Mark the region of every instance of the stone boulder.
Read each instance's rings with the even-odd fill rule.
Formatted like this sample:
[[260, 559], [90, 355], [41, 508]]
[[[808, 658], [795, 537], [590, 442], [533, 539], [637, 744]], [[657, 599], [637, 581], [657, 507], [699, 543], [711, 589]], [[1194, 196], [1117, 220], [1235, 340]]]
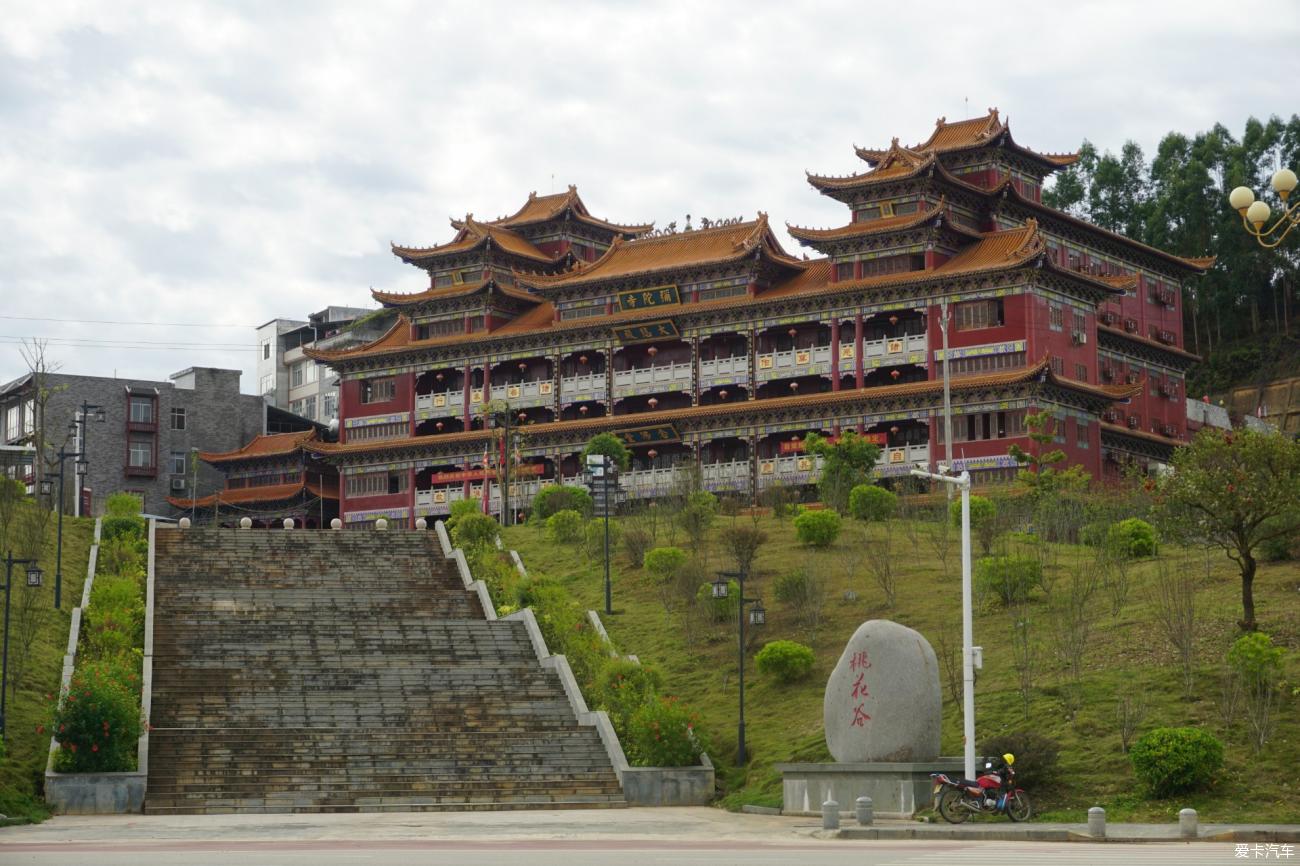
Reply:
[[937, 658], [931, 646], [919, 632], [891, 621], [873, 620], [863, 623], [852, 636], [828, 680], [824, 701], [824, 728], [827, 745], [834, 760], [841, 763], [902, 762], [934, 761], [940, 753], [941, 697]]

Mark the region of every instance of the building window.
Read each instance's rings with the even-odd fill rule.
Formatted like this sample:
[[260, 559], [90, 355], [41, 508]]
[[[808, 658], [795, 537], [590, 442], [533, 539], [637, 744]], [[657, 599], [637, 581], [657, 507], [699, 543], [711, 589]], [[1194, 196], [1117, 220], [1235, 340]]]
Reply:
[[348, 441], [389, 439], [403, 436], [409, 431], [409, 425], [402, 422], [385, 424], [375, 424], [350, 428], [347, 433]]
[[1061, 305], [1049, 303], [1049, 326], [1052, 331], [1064, 331], [1064, 310]]
[[855, 221], [860, 222], [870, 221], [880, 218], [882, 212], [880, 206], [871, 206], [858, 209], [855, 213]]
[[271, 356], [271, 341], [264, 341], [262, 344], [262, 360], [269, 360]]
[[151, 439], [145, 438], [131, 438], [128, 446], [129, 466], [139, 468], [148, 468], [153, 466], [153, 443]]
[[[955, 376], [990, 372], [998, 370], [1024, 367], [1026, 356], [1024, 352], [1012, 352], [994, 355], [987, 355], [954, 359], [951, 363], [951, 370], [950, 375]], [[939, 362], [938, 369], [939, 375], [943, 374], [943, 362]]]
[[187, 456], [185, 452], [180, 452], [174, 451], [170, 453], [169, 460], [170, 469], [169, 470], [172, 475], [182, 476], [186, 474], [187, 470], [186, 464], [187, 462]]
[[142, 397], [132, 396], [130, 399], [130, 422], [140, 424], [150, 424], [154, 423], [154, 416], [153, 411], [154, 405], [154, 401], [152, 397]]
[[424, 340], [435, 337], [459, 334], [465, 332], [465, 324], [463, 316], [453, 319], [447, 319], [423, 323], [416, 326], [416, 340]]
[[568, 320], [588, 318], [605, 315], [605, 305], [602, 303], [577, 307], [573, 307], [562, 309], [560, 315], [562, 320]]
[[323, 420], [328, 421], [337, 417], [337, 409], [338, 399], [337, 395], [329, 394], [323, 396], [322, 403], [323, 403], [322, 416]]
[[304, 408], [303, 417], [314, 420], [316, 419], [316, 408], [317, 400], [315, 396], [304, 398]]
[[395, 380], [390, 378], [372, 379], [363, 380], [361, 384], [361, 400], [363, 404], [386, 402], [395, 399]]
[[1003, 322], [1003, 302], [1000, 298], [959, 303], [955, 306], [954, 315], [957, 330], [972, 330], [984, 328], [1001, 326]]
[[1087, 382], [1089, 378], [1088, 375], [1088, 369], [1086, 364], [1075, 363], [1075, 379], [1082, 382]]
[[1089, 447], [1089, 423], [1076, 419], [1075, 423], [1076, 431], [1076, 447], [1085, 449]]
[[260, 393], [263, 395], [272, 394], [276, 389], [275, 377], [274, 374], [269, 374], [262, 377], [261, 382]]
[[1064, 375], [1064, 364], [1063, 359], [1057, 356], [1052, 356], [1050, 360], [1050, 367], [1053, 373], [1060, 375]]
[[698, 300], [702, 302], [746, 295], [748, 291], [747, 285], [743, 284], [738, 285], [722, 286], [717, 286], [701, 289], [698, 294]]
[[182, 431], [186, 429], [186, 409], [181, 407], [174, 407], [170, 409], [170, 429], [178, 431]]
[[22, 426], [22, 404], [17, 404], [9, 408], [6, 413], [6, 423], [5, 428], [7, 441], [13, 441], [20, 438]]
[[290, 412], [301, 417], [303, 414], [303, 400], [299, 399], [299, 400], [290, 401]]
[[854, 278], [855, 266], [853, 262], [842, 262], [836, 264], [836, 281], [847, 281]]
[[390, 472], [371, 472], [347, 477], [346, 492], [349, 497], [358, 497], [380, 495], [389, 495], [403, 493], [408, 489], [409, 475], [406, 471], [394, 471]]
[[1075, 311], [1073, 314], [1073, 331], [1080, 333], [1084, 333], [1086, 330], [1086, 318], [1083, 313]]
[[861, 262], [862, 272], [863, 277], [877, 276], [923, 270], [925, 259], [924, 254], [901, 254], [868, 259]]
[[[954, 442], [976, 441], [994, 439], [1014, 438], [1024, 434], [1024, 410], [1019, 410], [986, 412], [954, 417], [953, 422]], [[944, 425], [941, 420], [937, 426], [936, 442], [944, 443]]]
[[299, 387], [304, 384], [304, 368], [308, 365], [304, 364], [295, 364], [291, 369], [291, 376], [290, 387]]

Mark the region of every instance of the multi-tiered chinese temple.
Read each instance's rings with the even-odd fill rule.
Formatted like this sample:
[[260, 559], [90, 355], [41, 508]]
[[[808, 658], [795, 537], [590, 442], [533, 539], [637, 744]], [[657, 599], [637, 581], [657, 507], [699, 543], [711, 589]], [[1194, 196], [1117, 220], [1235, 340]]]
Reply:
[[[1006, 121], [993, 109], [984, 117], [951, 123], [941, 120], [924, 144], [858, 151], [868, 170], [846, 176], [809, 176], [812, 186], [849, 207], [848, 224], [828, 229], [789, 227], [790, 235], [823, 256], [809, 261], [784, 251], [765, 216], [654, 231], [647, 225], [618, 225], [593, 217], [573, 188], [560, 195], [532, 196], [516, 214], [495, 221], [455, 220], [452, 242], [427, 249], [393, 247], [396, 256], [430, 273], [430, 288], [415, 294], [374, 293], [401, 315], [389, 334], [363, 348], [310, 352], [342, 376], [340, 442], [307, 444], [341, 468], [341, 511], [349, 523], [444, 514], [456, 498], [481, 498], [492, 511], [500, 508], [496, 466], [502, 458], [516, 465], [512, 505], [524, 505], [541, 485], [579, 476], [579, 453], [590, 436], [607, 430], [627, 437], [635, 457], [621, 484], [634, 497], [667, 490], [689, 469], [707, 489], [754, 497], [773, 484], [802, 485], [816, 480], [817, 464], [801, 447], [806, 435], [860, 431], [882, 444], [880, 475], [903, 474], [920, 462], [934, 465], [943, 456], [942, 365], [951, 364], [954, 463], [980, 483], [1012, 477], [1011, 444], [1026, 446], [1025, 412], [1047, 412], [1067, 460], [1101, 477], [1129, 461], [1162, 462], [1185, 435], [1183, 372], [1193, 357], [1182, 349], [1182, 285], [1213, 263], [1171, 256], [1041, 204], [1042, 181], [1076, 156], [1037, 153], [1014, 142]], [[501, 455], [485, 406], [490, 405], [519, 428], [517, 454]], [[951, 312], [946, 356], [939, 321], [944, 301]]]

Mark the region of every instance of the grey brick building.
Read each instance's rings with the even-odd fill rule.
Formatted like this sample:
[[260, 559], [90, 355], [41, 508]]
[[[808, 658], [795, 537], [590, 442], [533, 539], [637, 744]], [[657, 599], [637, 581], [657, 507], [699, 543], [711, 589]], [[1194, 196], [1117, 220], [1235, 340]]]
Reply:
[[[88, 473], [77, 478], [73, 460], [66, 461], [66, 500], [69, 511], [101, 515], [106, 496], [126, 490], [142, 496], [146, 513], [170, 514], [166, 496], [194, 496], [196, 480], [189, 456], [192, 449], [216, 452], [236, 450], [261, 433], [306, 429], [306, 423], [268, 405], [260, 396], [240, 394], [240, 371], [195, 366], [171, 375], [166, 382], [54, 373], [46, 375], [46, 391], [52, 392], [45, 407], [45, 462], [48, 467], [61, 446], [71, 453], [80, 449], [78, 426], [86, 432]], [[35, 398], [36, 384], [30, 374], [0, 387], [0, 432], [6, 445], [33, 445], [40, 423]], [[200, 461], [197, 470], [197, 495], [203, 495], [222, 488], [222, 474]], [[32, 466], [11, 465], [7, 472], [33, 486], [37, 472]], [[103, 407], [103, 422], [96, 421], [94, 410], [85, 424], [76, 425], [83, 403]]]

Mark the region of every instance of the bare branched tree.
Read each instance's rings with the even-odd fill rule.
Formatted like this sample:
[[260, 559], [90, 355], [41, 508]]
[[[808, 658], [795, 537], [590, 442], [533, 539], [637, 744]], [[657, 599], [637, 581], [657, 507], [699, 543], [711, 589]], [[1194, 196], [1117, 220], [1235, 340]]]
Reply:
[[1017, 682], [1025, 720], [1029, 719], [1034, 685], [1039, 663], [1040, 649], [1034, 634], [1034, 624], [1030, 611], [1030, 606], [1023, 600], [1008, 607], [1013, 659], [1013, 663], [1017, 676]]
[[1082, 703], [1081, 682], [1093, 624], [1090, 602], [1096, 590], [1098, 581], [1096, 571], [1087, 564], [1081, 564], [1068, 568], [1067, 574], [1053, 600], [1051, 610], [1051, 631], [1053, 652], [1062, 666], [1061, 692], [1067, 716], [1073, 721]]
[[1140, 691], [1134, 690], [1125, 693], [1118, 699], [1116, 707], [1116, 717], [1118, 725], [1122, 752], [1127, 754], [1130, 746], [1135, 737], [1138, 728], [1144, 720], [1146, 715], [1146, 702], [1144, 694]]
[[951, 573], [950, 564], [953, 552], [952, 540], [955, 535], [950, 523], [944, 514], [939, 520], [928, 523], [925, 528], [924, 536], [940, 565], [944, 581], [949, 580]]
[[1160, 631], [1176, 652], [1183, 677], [1184, 696], [1190, 700], [1195, 684], [1195, 643], [1197, 578], [1190, 562], [1182, 561], [1171, 566], [1167, 560], [1160, 560], [1150, 596]]
[[[8, 660], [11, 694], [11, 699], [15, 698], [30, 669], [35, 643], [50, 605], [45, 600], [41, 589], [30, 587], [23, 581], [16, 581], [11, 591], [12, 617]], [[41, 508], [27, 508], [21, 510], [13, 528], [13, 547], [21, 558], [38, 559], [45, 543], [47, 528], [51, 513]]]
[[[897, 552], [891, 522], [886, 522], [868, 543], [863, 544], [861, 549], [868, 571], [883, 594], [886, 606], [891, 609], [895, 607], [897, 602], [898, 572]], [[864, 529], [864, 540], [868, 538]]]
[[36, 451], [34, 463], [35, 489], [39, 490], [41, 482], [49, 471], [53, 470], [55, 458], [52, 453], [62, 441], [56, 443], [54, 437], [49, 436], [46, 417], [48, 405], [53, 396], [67, 386], [55, 386], [50, 377], [61, 368], [61, 364], [50, 362], [47, 357], [47, 341], [33, 338], [29, 340], [24, 339], [20, 347], [20, 354], [32, 377], [32, 394], [33, 422], [32, 443]]
[[963, 680], [963, 670], [961, 658], [961, 636], [952, 625], [944, 625], [939, 628], [936, 634], [935, 649], [947, 689], [949, 700], [957, 705], [962, 700]]

